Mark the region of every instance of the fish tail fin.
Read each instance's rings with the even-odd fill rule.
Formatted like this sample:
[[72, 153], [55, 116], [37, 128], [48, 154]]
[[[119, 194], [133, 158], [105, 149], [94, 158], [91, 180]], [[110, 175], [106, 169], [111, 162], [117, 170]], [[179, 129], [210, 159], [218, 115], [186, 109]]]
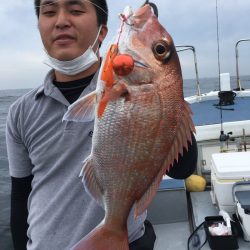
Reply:
[[87, 235], [74, 246], [71, 250], [118, 250], [116, 249], [123, 250], [129, 250], [129, 247], [127, 230], [121, 231], [117, 230], [117, 231], [108, 226], [104, 224], [105, 225], [101, 225], [94, 229]]

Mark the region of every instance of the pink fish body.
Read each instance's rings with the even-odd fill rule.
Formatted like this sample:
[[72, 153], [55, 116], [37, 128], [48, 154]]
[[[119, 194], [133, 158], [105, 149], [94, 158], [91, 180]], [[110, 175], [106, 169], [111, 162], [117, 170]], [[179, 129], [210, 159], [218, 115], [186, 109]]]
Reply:
[[[155, 194], [165, 172], [178, 157], [191, 139], [191, 132], [195, 131], [188, 104], [184, 101], [182, 85], [182, 75], [179, 61], [172, 38], [160, 24], [148, 4], [133, 13], [130, 9], [126, 9], [126, 15], [121, 30], [117, 44], [114, 48], [112, 60], [109, 52], [103, 62], [100, 74], [97, 91], [78, 101], [69, 110], [66, 119], [76, 120], [81, 116], [86, 119], [86, 106], [90, 107], [92, 102], [96, 101], [95, 116], [95, 121], [91, 155], [85, 161], [82, 172], [85, 187], [92, 196], [104, 207], [105, 217], [99, 225], [76, 245], [73, 249], [102, 250], [128, 249], [127, 219], [133, 205], [135, 205], [135, 218], [147, 208]], [[115, 64], [118, 69], [112, 71], [115, 56], [121, 56]], [[125, 63], [122, 62], [122, 55], [126, 55]]]

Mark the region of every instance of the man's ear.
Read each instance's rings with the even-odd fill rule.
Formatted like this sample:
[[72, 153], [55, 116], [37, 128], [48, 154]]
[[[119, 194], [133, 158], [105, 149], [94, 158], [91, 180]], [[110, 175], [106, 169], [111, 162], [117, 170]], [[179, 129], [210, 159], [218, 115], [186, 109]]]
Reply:
[[108, 28], [107, 25], [102, 25], [102, 26], [99, 37], [98, 38], [99, 44], [101, 44], [105, 38], [108, 32]]

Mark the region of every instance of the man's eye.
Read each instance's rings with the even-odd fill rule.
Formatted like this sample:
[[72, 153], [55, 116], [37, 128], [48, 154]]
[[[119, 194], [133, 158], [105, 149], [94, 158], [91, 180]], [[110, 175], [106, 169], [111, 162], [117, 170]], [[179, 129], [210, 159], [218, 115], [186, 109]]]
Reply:
[[41, 12], [43, 14], [41, 15], [49, 16], [53, 16], [56, 12], [57, 11], [53, 8], [43, 8]]
[[48, 16], [52, 16], [57, 12], [53, 11], [45, 11], [41, 13], [44, 15]]
[[83, 11], [79, 10], [71, 10], [71, 12], [70, 10], [71, 14], [76, 15], [80, 15], [84, 13]]

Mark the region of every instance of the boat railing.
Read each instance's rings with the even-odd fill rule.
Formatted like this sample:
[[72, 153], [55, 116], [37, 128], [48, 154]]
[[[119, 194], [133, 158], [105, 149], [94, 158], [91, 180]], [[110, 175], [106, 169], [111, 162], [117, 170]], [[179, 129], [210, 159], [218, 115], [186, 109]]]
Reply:
[[240, 43], [250, 41], [250, 38], [245, 38], [247, 39], [241, 39], [236, 42], [235, 47], [236, 64], [236, 70], [237, 86], [237, 90], [238, 88], [241, 92], [242, 89], [240, 81], [239, 66], [239, 52], [238, 47]]
[[194, 62], [196, 78], [197, 95], [200, 96], [201, 96], [201, 91], [200, 87], [198, 71], [197, 60], [196, 54], [195, 47], [190, 45], [177, 45], [176, 46], [175, 45], [177, 52], [181, 52], [185, 51], [190, 50], [193, 52]]

